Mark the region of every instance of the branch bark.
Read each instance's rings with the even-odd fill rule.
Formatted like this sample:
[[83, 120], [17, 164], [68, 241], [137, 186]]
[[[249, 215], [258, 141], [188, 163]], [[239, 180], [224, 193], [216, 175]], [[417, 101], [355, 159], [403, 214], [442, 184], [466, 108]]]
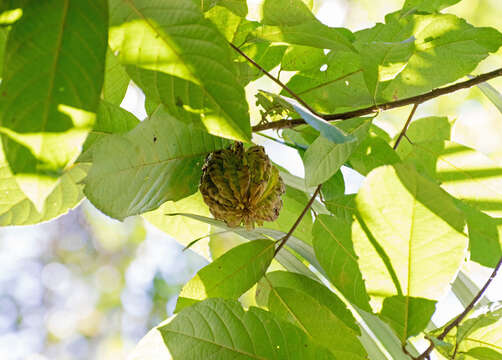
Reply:
[[[453, 328], [457, 327], [460, 323], [468, 314], [483, 295], [491, 283], [493, 281], [502, 265], [502, 256], [498, 262], [489, 278], [473, 299], [464, 310], [461, 314], [460, 314], [449, 324], [445, 327], [437, 339], [443, 340]], [[427, 359], [434, 348], [434, 344], [431, 340], [430, 346], [419, 356], [414, 359], [416, 360], [422, 360]]]
[[298, 226], [305, 215], [312, 205], [315, 200], [321, 189], [322, 184], [321, 184], [319, 185], [318, 185], [313, 195], [306, 206], [305, 207], [302, 212], [293, 225], [286, 235], [281, 239], [279, 245], [276, 249], [274, 255], [275, 256], [282, 248], [286, 243]]
[[419, 105], [417, 102], [413, 107], [411, 112], [404, 126], [397, 139], [395, 145], [394, 143], [393, 149], [396, 150], [399, 145], [400, 142], [405, 135], [411, 121]]
[[[316, 114], [327, 121], [340, 120], [344, 120], [352, 118], [376, 113], [376, 112], [388, 110], [414, 104], [421, 104], [429, 100], [480, 84], [489, 80], [502, 76], [502, 67], [490, 72], [476, 76], [471, 79], [441, 88], [435, 89], [427, 93], [399, 100], [381, 104], [343, 113], [333, 114]], [[254, 126], [252, 131], [260, 131], [270, 129], [292, 128], [307, 123], [302, 119], [295, 119], [291, 120], [284, 119], [275, 122]]]

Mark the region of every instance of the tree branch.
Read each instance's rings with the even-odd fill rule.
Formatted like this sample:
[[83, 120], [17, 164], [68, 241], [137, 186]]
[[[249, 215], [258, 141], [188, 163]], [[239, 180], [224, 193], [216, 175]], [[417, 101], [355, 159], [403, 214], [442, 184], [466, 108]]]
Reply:
[[276, 249], [274, 255], [275, 256], [282, 248], [286, 243], [302, 220], [303, 218], [314, 202], [321, 189], [322, 184], [318, 185], [313, 195], [304, 209], [291, 228], [288, 232], [280, 241], [279, 245]]
[[[441, 333], [437, 338], [439, 340], [443, 340], [451, 330], [459, 325], [460, 323], [468, 314], [483, 295], [491, 283], [493, 281], [502, 265], [502, 256], [498, 262], [489, 278], [473, 299], [464, 310], [461, 314], [460, 314], [449, 324], [445, 327]], [[430, 354], [434, 348], [434, 344], [431, 340], [430, 346], [419, 356], [414, 359], [417, 360], [423, 360], [427, 358]]]
[[409, 116], [402, 130], [397, 139], [395, 145], [394, 143], [393, 149], [396, 150], [400, 142], [405, 135], [411, 121], [419, 105], [418, 103], [415, 103]]
[[[440, 96], [452, 93], [459, 90], [468, 88], [498, 77], [502, 76], [502, 68], [483, 74], [477, 76], [465, 81], [441, 88], [435, 89], [427, 93], [399, 100], [381, 104], [343, 113], [333, 114], [316, 114], [327, 121], [339, 120], [344, 120], [356, 117], [372, 114], [376, 112], [388, 110], [414, 104], [420, 104]], [[275, 122], [254, 126], [252, 131], [260, 131], [268, 129], [275, 129], [295, 127], [306, 123], [303, 119], [297, 119], [291, 120], [283, 119]]]
[[278, 79], [272, 75], [252, 59], [245, 54], [245, 53], [232, 43], [229, 43], [229, 45], [249, 62], [264, 74], [280, 86], [290, 94], [295, 99], [312, 113], [318, 116], [321, 116], [304, 101], [301, 98], [301, 97], [294, 92]]

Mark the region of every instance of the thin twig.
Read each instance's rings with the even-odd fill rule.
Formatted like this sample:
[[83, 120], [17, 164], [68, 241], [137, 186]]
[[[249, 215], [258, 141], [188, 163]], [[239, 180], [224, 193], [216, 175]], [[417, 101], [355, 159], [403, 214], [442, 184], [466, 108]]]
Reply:
[[286, 235], [282, 238], [281, 239], [279, 245], [276, 249], [274, 255], [275, 256], [281, 249], [286, 243], [302, 220], [303, 218], [314, 202], [321, 189], [322, 184], [321, 184], [319, 185], [318, 185], [313, 195], [304, 209], [291, 228]]
[[245, 54], [245, 53], [232, 43], [229, 43], [229, 45], [249, 62], [258, 69], [264, 74], [280, 86], [290, 94], [295, 99], [312, 113], [318, 116], [322, 116], [313, 109], [298, 95], [289, 88], [282, 82], [277, 78], [272, 75], [252, 59]]
[[[352, 111], [335, 114], [316, 114], [327, 121], [339, 120], [344, 120], [356, 117], [372, 114], [379, 111], [388, 110], [414, 104], [420, 104], [437, 97], [451, 93], [459, 90], [468, 88], [498, 77], [502, 76], [502, 68], [480, 75], [466, 81], [433, 90], [427, 93], [399, 100], [372, 106]], [[290, 128], [305, 124], [304, 119], [296, 119], [292, 120], [285, 119], [265, 124], [254, 126], [252, 131], [260, 131], [270, 129]]]
[[[460, 314], [449, 324], [445, 327], [441, 333], [437, 338], [439, 340], [443, 340], [453, 328], [457, 327], [460, 323], [468, 314], [474, 307], [479, 300], [483, 295], [491, 283], [493, 281], [502, 265], [502, 256], [498, 262], [489, 278], [473, 299], [464, 310], [461, 314]], [[431, 345], [419, 356], [414, 359], [416, 360], [422, 360], [427, 358], [434, 348], [434, 344], [431, 340]]]
[[400, 142], [405, 135], [411, 121], [419, 105], [419, 103], [415, 103], [409, 116], [406, 122], [393, 147], [394, 150], [396, 150]]

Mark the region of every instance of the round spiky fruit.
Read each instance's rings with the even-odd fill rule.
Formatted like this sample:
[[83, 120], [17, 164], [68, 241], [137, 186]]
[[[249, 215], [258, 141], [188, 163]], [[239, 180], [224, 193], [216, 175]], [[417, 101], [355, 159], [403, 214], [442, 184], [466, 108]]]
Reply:
[[204, 164], [200, 187], [203, 198], [215, 218], [223, 221], [230, 227], [236, 227], [244, 224], [248, 230], [254, 228], [255, 223], [262, 225], [264, 221], [274, 221], [278, 217], [282, 204], [281, 196], [285, 191], [284, 183], [279, 175], [278, 169], [272, 165], [262, 146], [253, 146], [245, 149], [242, 143], [236, 142], [228, 148], [211, 153]]

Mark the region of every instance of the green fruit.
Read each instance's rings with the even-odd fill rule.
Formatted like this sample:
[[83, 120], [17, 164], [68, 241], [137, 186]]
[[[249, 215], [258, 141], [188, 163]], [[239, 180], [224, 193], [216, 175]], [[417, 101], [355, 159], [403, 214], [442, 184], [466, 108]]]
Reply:
[[228, 148], [211, 153], [204, 164], [200, 187], [203, 198], [215, 218], [223, 221], [230, 227], [237, 227], [244, 223], [247, 229], [253, 229], [256, 223], [261, 226], [264, 221], [274, 221], [278, 217], [282, 204], [281, 196], [285, 191], [284, 183], [279, 175], [278, 169], [272, 165], [262, 146], [255, 146], [245, 149], [242, 143], [235, 143]]

